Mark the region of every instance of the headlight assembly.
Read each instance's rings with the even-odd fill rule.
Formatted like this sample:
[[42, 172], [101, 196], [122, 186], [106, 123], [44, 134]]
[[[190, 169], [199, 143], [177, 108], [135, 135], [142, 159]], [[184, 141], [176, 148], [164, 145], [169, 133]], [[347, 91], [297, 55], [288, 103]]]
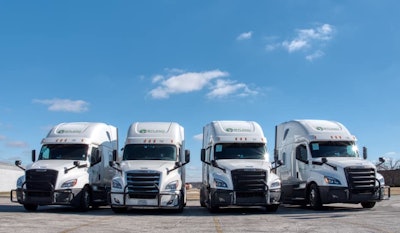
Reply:
[[324, 179], [325, 183], [329, 184], [340, 185], [341, 185], [341, 182], [337, 179], [333, 177], [328, 176], [324, 176]]
[[214, 178], [214, 183], [216, 187], [228, 188], [226, 187], [228, 187], [227, 183], [220, 179]]
[[112, 182], [112, 188], [115, 189], [122, 189], [122, 185], [119, 180], [115, 179], [113, 179]]
[[69, 180], [65, 182], [61, 185], [61, 188], [70, 188], [76, 185], [77, 183], [77, 179], [72, 179], [70, 180]]

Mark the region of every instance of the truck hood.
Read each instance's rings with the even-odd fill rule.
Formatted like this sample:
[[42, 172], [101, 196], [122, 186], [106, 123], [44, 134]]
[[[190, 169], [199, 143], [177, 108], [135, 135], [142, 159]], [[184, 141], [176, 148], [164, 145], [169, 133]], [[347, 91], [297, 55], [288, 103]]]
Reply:
[[121, 164], [121, 168], [123, 171], [136, 170], [149, 170], [164, 171], [173, 169], [175, 165], [175, 161], [152, 160], [151, 160], [132, 160], [128, 161], [122, 161]]
[[224, 159], [226, 160], [218, 160], [216, 161], [218, 165], [219, 166], [228, 170], [243, 169], [264, 169], [262, 170], [270, 169], [270, 164], [268, 161], [262, 160], [253, 160], [233, 159], [228, 159], [230, 160]]
[[[327, 163], [335, 166], [344, 168], [345, 167], [376, 167], [370, 161], [364, 160], [360, 158], [348, 157], [327, 157]], [[318, 159], [314, 161], [321, 161], [321, 159]]]
[[[62, 169], [62, 171], [66, 168], [70, 168], [74, 167], [74, 163], [73, 165], [74, 160], [39, 160], [27, 166], [26, 170], [31, 169], [49, 169], [61, 171]], [[84, 161], [80, 161], [82, 166], [83, 165], [87, 163]]]

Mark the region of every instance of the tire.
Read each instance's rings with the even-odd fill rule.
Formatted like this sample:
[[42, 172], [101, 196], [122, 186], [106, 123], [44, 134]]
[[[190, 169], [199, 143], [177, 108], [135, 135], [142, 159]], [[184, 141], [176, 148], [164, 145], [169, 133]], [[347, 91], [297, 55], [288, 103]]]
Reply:
[[269, 205], [265, 206], [266, 212], [276, 212], [278, 210], [279, 204], [271, 204], [273, 205]]
[[184, 193], [182, 191], [179, 199], [179, 205], [177, 210], [175, 211], [178, 213], [182, 213], [184, 209], [185, 205], [184, 197]]
[[32, 212], [37, 210], [38, 206], [39, 205], [33, 204], [25, 204], [23, 205], [26, 210]]
[[310, 186], [308, 194], [308, 199], [310, 207], [316, 210], [320, 210], [322, 208], [322, 204], [320, 194], [318, 185], [314, 183], [313, 182]]
[[376, 203], [377, 202], [361, 202], [362, 207], [368, 209], [370, 209], [374, 207]]
[[89, 210], [91, 202], [91, 197], [89, 189], [86, 185], [81, 191], [80, 196], [78, 210], [83, 212]]
[[211, 193], [208, 194], [208, 199], [207, 208], [210, 213], [214, 213], [218, 211], [219, 210], [219, 206], [212, 205]]
[[206, 200], [203, 190], [203, 188], [201, 188], [200, 191], [200, 206], [202, 207], [206, 207], [206, 205], [205, 198]]

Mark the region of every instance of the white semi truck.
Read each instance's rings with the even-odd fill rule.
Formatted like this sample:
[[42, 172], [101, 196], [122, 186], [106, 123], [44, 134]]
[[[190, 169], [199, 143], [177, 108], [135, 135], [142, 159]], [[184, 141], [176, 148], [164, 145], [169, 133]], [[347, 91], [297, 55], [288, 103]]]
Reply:
[[376, 202], [385, 199], [385, 189], [390, 197], [390, 188], [385, 186], [384, 180], [383, 176], [378, 173], [375, 165], [366, 160], [366, 148], [364, 148], [363, 154], [364, 159], [360, 157], [355, 136], [351, 135], [344, 125], [338, 122], [323, 120], [294, 120], [280, 124], [276, 126], [275, 143], [275, 161], [281, 161], [283, 165], [277, 167], [277, 173], [282, 181], [282, 202], [287, 203], [309, 205], [315, 209], [320, 209], [324, 204], [333, 203], [352, 203], [356, 204], [361, 203], [363, 208], [373, 208]]
[[33, 163], [24, 168], [21, 165], [21, 161], [16, 161], [16, 165], [25, 171], [25, 175], [20, 177], [17, 181], [17, 189], [11, 191], [11, 201], [22, 203], [27, 211], [35, 211], [40, 205], [70, 205], [83, 211], [87, 210], [90, 206], [95, 207], [103, 205], [108, 205], [107, 195], [110, 190], [111, 180], [116, 172], [113, 168], [109, 167], [109, 162], [118, 148], [117, 131], [116, 127], [104, 123], [86, 122], [71, 122], [69, 123], [61, 123], [51, 129], [47, 136], [42, 141], [42, 146], [37, 161], [35, 150], [32, 150], [32, 159]]
[[148, 208], [171, 209], [181, 212], [186, 204], [185, 166], [190, 160], [190, 151], [185, 149], [184, 128], [177, 123], [173, 122], [135, 122], [129, 128], [123, 151], [122, 159], [115, 158], [109, 165], [119, 171], [112, 180], [112, 187], [110, 195], [110, 202], [112, 210], [116, 213], [124, 212], [129, 208]]
[[214, 121], [203, 127], [203, 145], [201, 151], [202, 171], [202, 183], [200, 191], [200, 206], [207, 207], [210, 212], [216, 211], [219, 207], [238, 206], [265, 206], [267, 211], [275, 212], [280, 205], [281, 186], [281, 182], [278, 176], [271, 171], [271, 164], [269, 161], [269, 155], [266, 148], [267, 142], [262, 129], [258, 123], [251, 121]]

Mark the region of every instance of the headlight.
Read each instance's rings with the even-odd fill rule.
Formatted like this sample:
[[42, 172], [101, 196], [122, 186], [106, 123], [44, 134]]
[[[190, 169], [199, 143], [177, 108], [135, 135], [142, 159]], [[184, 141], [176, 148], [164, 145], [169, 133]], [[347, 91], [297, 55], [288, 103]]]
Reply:
[[170, 183], [166, 185], [165, 189], [170, 191], [174, 191], [177, 190], [179, 183], [177, 179], [176, 181], [170, 182]]
[[22, 188], [23, 182], [24, 184], [25, 177], [23, 176], [19, 177], [17, 180], [17, 185], [16, 183], [17, 188]]
[[114, 179], [112, 181], [112, 188], [117, 189], [122, 189], [122, 184], [118, 181], [120, 180]]
[[272, 183], [270, 188], [273, 189], [282, 187], [281, 186], [281, 182], [282, 181], [278, 180], [276, 181], [275, 181]]
[[214, 183], [216, 187], [228, 188], [226, 187], [228, 187], [226, 182], [223, 181], [219, 179], [215, 178], [214, 179]]
[[[379, 173], [377, 173], [376, 177], [382, 187], [383, 186], [385, 185], [384, 177]], [[376, 184], [377, 185], [378, 185], [377, 181]]]
[[329, 184], [340, 185], [341, 185], [341, 183], [338, 179], [328, 176], [324, 176], [324, 179], [325, 183]]
[[65, 182], [61, 185], [61, 188], [70, 188], [76, 185], [77, 183], [77, 179], [71, 179], [73, 180], [69, 180]]

